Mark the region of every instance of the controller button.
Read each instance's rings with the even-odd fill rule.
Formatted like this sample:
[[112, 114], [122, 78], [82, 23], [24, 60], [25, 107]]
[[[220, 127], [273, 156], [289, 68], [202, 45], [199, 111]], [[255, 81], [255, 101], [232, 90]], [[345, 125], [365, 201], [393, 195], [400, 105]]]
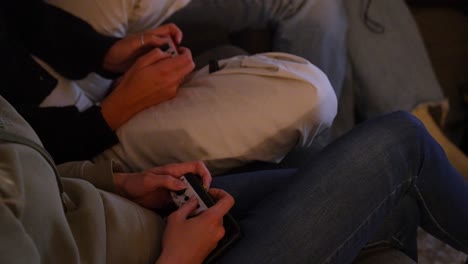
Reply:
[[176, 195], [183, 195], [187, 189], [185, 188], [181, 190], [175, 192]]

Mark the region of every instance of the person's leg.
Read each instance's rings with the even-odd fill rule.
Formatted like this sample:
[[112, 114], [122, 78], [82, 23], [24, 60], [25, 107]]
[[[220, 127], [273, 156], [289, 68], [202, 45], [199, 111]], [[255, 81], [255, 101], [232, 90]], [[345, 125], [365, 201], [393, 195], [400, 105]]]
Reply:
[[341, 0], [236, 0], [230, 1], [208, 0], [193, 0], [190, 4], [170, 17], [168, 21], [173, 22], [180, 26], [183, 30], [193, 28], [193, 24], [207, 26], [212, 25], [216, 28], [222, 28], [232, 33], [248, 29], [258, 30], [271, 28], [273, 32], [273, 50], [287, 52], [306, 58], [326, 73], [338, 95], [342, 85], [346, 61], [346, 14]]
[[370, 253], [387, 249], [395, 249], [403, 253], [413, 260], [417, 262], [418, 258], [417, 233], [420, 222], [420, 215], [418, 203], [413, 197], [406, 195], [391, 212], [386, 218], [382, 225], [378, 229], [373, 236], [367, 243], [360, 252], [360, 256], [365, 256]]
[[[376, 232], [372, 238], [360, 252], [356, 264], [361, 262], [370, 263], [377, 258], [387, 257], [389, 255], [398, 255], [397, 251], [399, 251], [417, 262], [417, 255], [416, 234], [419, 221], [419, 214], [417, 202], [413, 198], [406, 196], [390, 214]], [[278, 165], [278, 169], [264, 170], [260, 171], [256, 167], [256, 173], [252, 174], [247, 172], [215, 177], [211, 187], [224, 189], [236, 198], [235, 206], [231, 209], [231, 213], [236, 219], [241, 220], [245, 218], [253, 208], [269, 194], [285, 186], [292, 180], [298, 169], [285, 169]], [[387, 263], [397, 263], [395, 261]]]
[[430, 115], [428, 111], [429, 107], [438, 105], [447, 115], [449, 107], [444, 107], [444, 95], [434, 72], [416, 23], [407, 5], [404, 0], [389, 1], [385, 0], [361, 0], [357, 1], [345, 1], [349, 21], [348, 42], [350, 61], [353, 71], [355, 85], [353, 85], [356, 95], [356, 107], [359, 115], [364, 119], [397, 110], [410, 111], [424, 123], [426, 127], [444, 149], [453, 165], [459, 172], [468, 177], [468, 157], [451, 142]]
[[355, 1], [345, 1], [348, 18], [348, 48], [355, 85], [356, 101], [358, 112], [364, 119], [398, 110], [412, 111], [418, 104], [433, 101], [441, 101], [444, 97], [440, 86], [437, 80], [417, 26], [404, 0], [359, 0]]
[[423, 227], [434, 235], [460, 250], [468, 252], [468, 229], [465, 224], [468, 220], [468, 187], [461, 177], [449, 164], [443, 152], [418, 121], [406, 113], [399, 112], [382, 119], [370, 121], [328, 146], [303, 169], [292, 177], [291, 181], [268, 195], [249, 212], [240, 223], [245, 236], [220, 260], [224, 263], [349, 263], [375, 234], [393, 208], [407, 195], [418, 202]]
[[214, 177], [211, 187], [214, 188], [220, 188], [231, 194], [235, 199], [235, 204], [230, 213], [237, 219], [243, 219], [251, 210], [255, 206], [268, 195], [282, 186], [287, 185], [297, 171], [297, 169], [276, 169], [274, 170], [268, 170], [256, 171], [254, 174], [250, 173], [240, 173]]

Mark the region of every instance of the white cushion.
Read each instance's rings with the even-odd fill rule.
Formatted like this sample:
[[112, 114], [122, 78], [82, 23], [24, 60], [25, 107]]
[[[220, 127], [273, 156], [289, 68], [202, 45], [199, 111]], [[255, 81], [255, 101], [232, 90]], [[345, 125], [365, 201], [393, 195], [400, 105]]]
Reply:
[[325, 74], [309, 62], [297, 56], [281, 53], [266, 53], [250, 56], [239, 56], [220, 61], [221, 70], [211, 74], [206, 67], [197, 72], [182, 86], [174, 99], [149, 108], [138, 114], [116, 131], [121, 143], [99, 155], [95, 160], [112, 158], [118, 161], [129, 171], [138, 171], [162, 164], [196, 160], [204, 160], [212, 172], [216, 174], [252, 161], [279, 162], [293, 147], [308, 147], [317, 134], [330, 126], [337, 112], [337, 102], [335, 94]]
[[50, 4], [60, 8], [82, 19], [94, 27], [97, 31], [109, 36], [124, 37], [129, 34], [135, 33], [154, 28], [158, 26], [167, 18], [179, 9], [183, 7], [191, 1], [189, 0], [81, 0], [77, 1], [67, 0], [45, 0]]

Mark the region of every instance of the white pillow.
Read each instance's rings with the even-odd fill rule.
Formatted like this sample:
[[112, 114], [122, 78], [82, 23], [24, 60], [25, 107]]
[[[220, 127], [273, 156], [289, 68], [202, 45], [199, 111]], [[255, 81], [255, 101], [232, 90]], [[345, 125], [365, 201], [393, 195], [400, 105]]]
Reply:
[[62, 9], [82, 19], [91, 25], [99, 32], [106, 35], [118, 37], [124, 37], [129, 34], [135, 33], [154, 28], [160, 25], [162, 22], [176, 11], [188, 4], [191, 0], [81, 0], [77, 1], [67, 0], [46, 0], [46, 2]]
[[309, 146], [317, 134], [330, 126], [337, 112], [337, 103], [336, 96], [327, 78], [323, 72], [306, 60], [293, 55], [281, 53], [266, 53], [250, 56], [239, 56], [219, 61], [220, 70], [209, 75], [207, 66], [197, 72], [182, 86], [174, 99], [149, 108], [138, 114], [116, 131], [121, 143], [100, 154], [96, 159], [114, 159], [120, 162], [126, 171], [137, 171], [163, 164], [196, 160], [204, 160], [212, 172], [216, 174], [252, 161], [280, 162], [292, 148]]

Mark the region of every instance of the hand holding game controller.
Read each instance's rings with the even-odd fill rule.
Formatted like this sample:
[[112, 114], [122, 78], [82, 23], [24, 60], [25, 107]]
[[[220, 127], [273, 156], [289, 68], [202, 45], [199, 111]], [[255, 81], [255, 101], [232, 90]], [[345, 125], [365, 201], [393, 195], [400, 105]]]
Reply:
[[201, 178], [195, 174], [187, 174], [179, 178], [182, 181], [186, 184], [187, 188], [177, 192], [171, 192], [171, 196], [173, 200], [177, 207], [180, 207], [187, 202], [188, 202], [191, 197], [195, 197], [198, 201], [198, 206], [193, 215], [197, 215], [203, 211], [214, 205], [214, 202], [204, 188], [201, 182]]
[[[191, 216], [194, 217], [206, 210], [215, 205], [215, 201], [202, 184], [201, 177], [195, 174], [189, 173], [181, 177], [180, 180], [184, 181], [187, 187], [186, 189], [176, 192], [171, 192], [171, 196], [175, 204], [180, 207], [195, 197], [198, 201], [198, 205], [194, 212]], [[209, 254], [204, 263], [210, 263], [220, 255], [229, 246], [241, 237], [240, 227], [231, 215], [228, 213], [223, 216], [223, 224], [225, 231], [225, 235], [218, 243], [217, 247]]]
[[105, 120], [111, 129], [115, 131], [119, 128], [135, 115], [145, 109], [169, 100], [175, 97], [182, 82], [186, 76], [192, 72], [195, 67], [190, 50], [184, 47], [179, 47], [177, 57], [170, 58], [171, 55], [165, 54], [159, 48], [153, 49], [139, 58], [122, 77], [122, 78], [112, 91], [101, 103], [101, 111]]
[[[114, 73], [123, 73], [129, 70], [129, 69], [141, 55], [146, 53], [154, 48], [164, 45], [166, 37], [176, 44], [180, 44], [182, 40], [183, 34], [181, 30], [174, 23], [169, 23], [150, 30], [145, 31], [137, 34], [131, 34], [115, 42], [109, 49], [103, 59], [102, 68], [106, 71]], [[177, 52], [177, 45], [173, 45], [175, 52]]]

